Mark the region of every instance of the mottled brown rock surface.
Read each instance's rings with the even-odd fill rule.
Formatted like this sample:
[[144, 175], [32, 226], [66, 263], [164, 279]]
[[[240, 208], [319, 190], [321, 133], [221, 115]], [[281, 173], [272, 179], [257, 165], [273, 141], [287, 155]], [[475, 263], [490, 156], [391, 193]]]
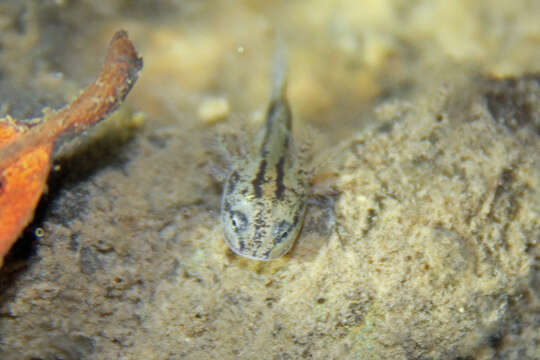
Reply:
[[[145, 71], [120, 114], [96, 129], [80, 146], [61, 149], [60, 167], [49, 180], [49, 192], [38, 215], [1, 275], [0, 312], [0, 357], [8, 359], [123, 359], [300, 358], [533, 359], [538, 352], [538, 252], [540, 200], [539, 98], [540, 48], [540, 5], [526, 1], [434, 1], [408, 4], [398, 1], [274, 2], [181, 1], [121, 1], [39, 2], [10, 0], [0, 4], [0, 94], [5, 94], [0, 113], [33, 118], [45, 104], [55, 107], [74, 98], [100, 67], [101, 47], [118, 28], [125, 28], [145, 60]], [[270, 90], [269, 74], [276, 32], [286, 39], [290, 66], [289, 93], [299, 136], [306, 126], [317, 129], [315, 154], [334, 154], [318, 179], [329, 179], [338, 193], [329, 200], [310, 206], [302, 235], [290, 255], [267, 264], [236, 258], [224, 243], [219, 221], [220, 185], [211, 177], [216, 157], [208, 143], [223, 127], [237, 130], [257, 127]], [[197, 111], [208, 98], [226, 98], [231, 110], [216, 124], [202, 122]], [[32, 236], [36, 227], [45, 229], [42, 239]]]

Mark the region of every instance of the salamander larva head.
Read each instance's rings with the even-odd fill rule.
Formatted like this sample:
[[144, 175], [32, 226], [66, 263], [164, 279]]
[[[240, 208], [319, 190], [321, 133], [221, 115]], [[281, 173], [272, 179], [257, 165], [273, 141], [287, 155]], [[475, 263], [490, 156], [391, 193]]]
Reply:
[[245, 184], [236, 180], [243, 177], [239, 171], [235, 171], [226, 182], [222, 200], [221, 219], [223, 224], [225, 240], [233, 252], [244, 257], [259, 260], [272, 260], [284, 255], [290, 250], [301, 230], [305, 211], [305, 201], [303, 194], [286, 189], [280, 200], [270, 197], [245, 196], [250, 193], [251, 183]]

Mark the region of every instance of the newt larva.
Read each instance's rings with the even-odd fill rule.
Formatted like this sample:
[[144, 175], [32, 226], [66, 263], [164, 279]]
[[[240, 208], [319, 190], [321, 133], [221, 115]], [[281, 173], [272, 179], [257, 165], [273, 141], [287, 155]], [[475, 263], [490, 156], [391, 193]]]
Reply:
[[256, 140], [253, 153], [249, 154], [243, 159], [236, 160], [225, 182], [221, 205], [221, 218], [224, 229], [225, 240], [233, 252], [245, 257], [258, 260], [271, 260], [286, 254], [291, 248], [299, 234], [303, 224], [308, 193], [308, 176], [302, 169], [296, 156], [292, 136], [292, 115], [286, 95], [287, 81], [283, 55], [278, 54], [274, 67], [272, 93], [264, 124]]

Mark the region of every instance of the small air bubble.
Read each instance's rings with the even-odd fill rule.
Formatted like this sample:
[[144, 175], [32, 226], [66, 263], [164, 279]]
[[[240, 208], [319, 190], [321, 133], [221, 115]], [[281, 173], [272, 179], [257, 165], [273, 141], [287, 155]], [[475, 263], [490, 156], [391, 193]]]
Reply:
[[34, 235], [38, 238], [42, 238], [45, 234], [45, 232], [43, 228], [39, 227], [34, 230]]

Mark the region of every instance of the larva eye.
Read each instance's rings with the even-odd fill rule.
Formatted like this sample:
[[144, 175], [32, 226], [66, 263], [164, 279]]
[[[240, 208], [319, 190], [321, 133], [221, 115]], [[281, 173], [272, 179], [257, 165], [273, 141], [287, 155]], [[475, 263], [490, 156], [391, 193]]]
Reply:
[[246, 217], [242, 212], [236, 211], [231, 211], [230, 215], [232, 228], [235, 232], [239, 232], [243, 231], [247, 228], [248, 222]]

